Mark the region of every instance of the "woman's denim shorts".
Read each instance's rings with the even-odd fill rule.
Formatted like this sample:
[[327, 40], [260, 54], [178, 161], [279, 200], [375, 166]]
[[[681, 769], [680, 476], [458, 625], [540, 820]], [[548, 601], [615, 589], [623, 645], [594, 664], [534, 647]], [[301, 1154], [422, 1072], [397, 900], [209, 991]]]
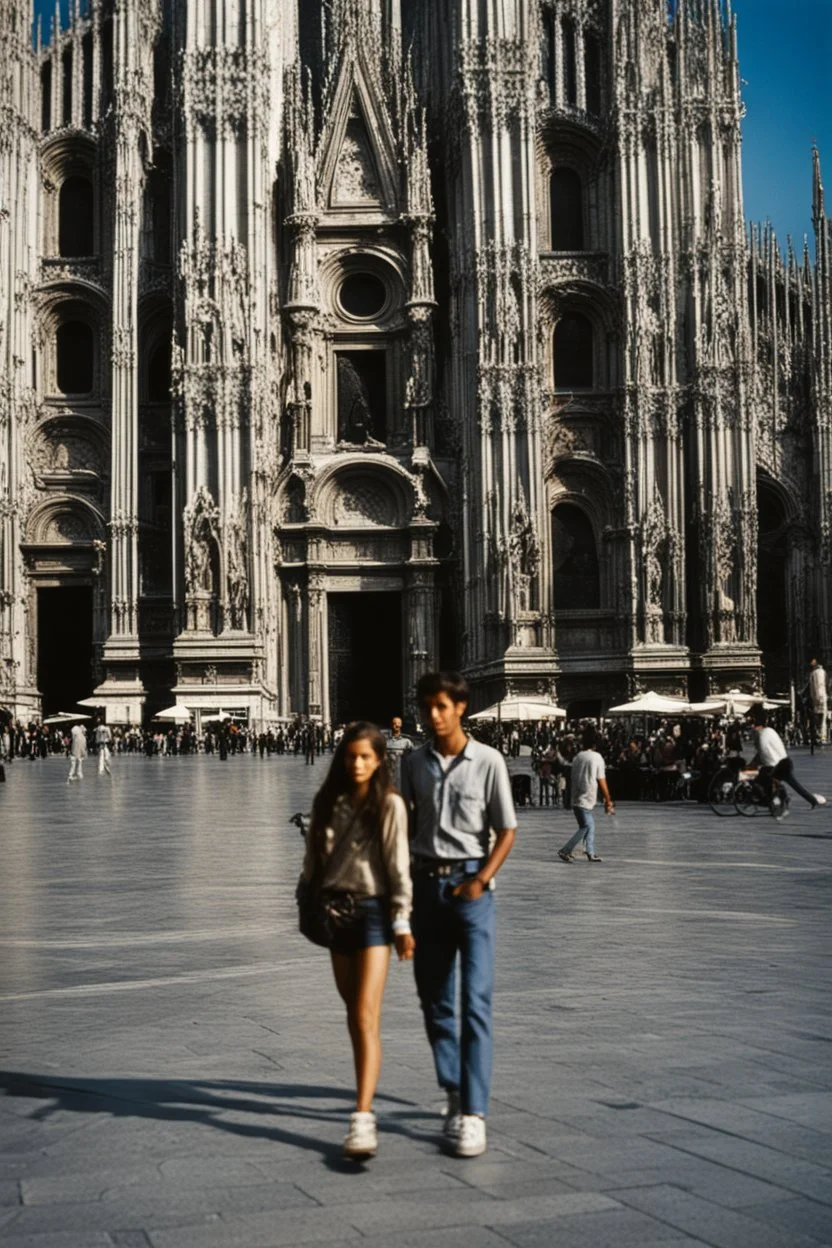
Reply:
[[393, 940], [392, 924], [389, 918], [389, 900], [385, 897], [370, 897], [362, 900], [359, 904], [361, 919], [352, 926], [349, 931], [340, 936], [331, 948], [334, 953], [351, 954], [368, 947], [390, 945]]

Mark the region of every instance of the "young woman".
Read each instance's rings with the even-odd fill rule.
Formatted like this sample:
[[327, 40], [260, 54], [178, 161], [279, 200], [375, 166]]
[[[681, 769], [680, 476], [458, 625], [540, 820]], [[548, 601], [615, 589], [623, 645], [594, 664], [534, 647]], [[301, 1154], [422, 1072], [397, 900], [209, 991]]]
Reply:
[[385, 739], [375, 725], [360, 721], [347, 727], [335, 753], [326, 780], [315, 796], [302, 879], [310, 881], [318, 853], [328, 859], [347, 836], [352, 843], [349, 854], [339, 851], [331, 871], [324, 867], [323, 887], [348, 891], [359, 897], [360, 918], [330, 951], [336, 986], [346, 1006], [348, 1028], [353, 1050], [357, 1085], [357, 1100], [343, 1148], [346, 1157], [373, 1156], [377, 1149], [376, 1122], [372, 1107], [381, 1067], [380, 1014], [393, 940], [400, 960], [411, 960], [415, 944], [409, 927], [412, 898], [407, 811], [402, 797], [391, 788], [387, 767]]

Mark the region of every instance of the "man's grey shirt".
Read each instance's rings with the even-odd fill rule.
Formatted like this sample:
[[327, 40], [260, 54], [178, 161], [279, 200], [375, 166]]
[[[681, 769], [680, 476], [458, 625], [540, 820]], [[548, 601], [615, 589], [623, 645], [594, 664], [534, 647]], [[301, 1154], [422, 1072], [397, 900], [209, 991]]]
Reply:
[[489, 829], [499, 830], [517, 827], [509, 775], [503, 756], [495, 749], [469, 738], [464, 748], [444, 771], [439, 755], [431, 743], [408, 753], [402, 761], [401, 791], [406, 801], [413, 806], [411, 850], [415, 856], [441, 859], [481, 859], [489, 853]]

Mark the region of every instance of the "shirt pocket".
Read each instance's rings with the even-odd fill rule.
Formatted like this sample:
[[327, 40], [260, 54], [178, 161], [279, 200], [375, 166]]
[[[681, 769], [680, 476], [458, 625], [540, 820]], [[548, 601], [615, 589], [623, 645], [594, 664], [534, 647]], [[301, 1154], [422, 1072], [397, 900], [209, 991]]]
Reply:
[[449, 805], [454, 828], [459, 831], [475, 834], [481, 833], [487, 822], [486, 811], [482, 793], [475, 790], [453, 789], [449, 795]]

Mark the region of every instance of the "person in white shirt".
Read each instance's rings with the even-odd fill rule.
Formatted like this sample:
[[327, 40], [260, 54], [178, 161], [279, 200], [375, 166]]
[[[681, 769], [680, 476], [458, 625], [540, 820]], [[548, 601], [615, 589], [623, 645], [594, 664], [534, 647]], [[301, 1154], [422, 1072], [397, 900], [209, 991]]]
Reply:
[[83, 759], [87, 757], [87, 746], [85, 728], [79, 723], [75, 723], [72, 728], [70, 736], [70, 770], [67, 783], [77, 780], [83, 780], [83, 772], [82, 767]]
[[598, 789], [602, 791], [606, 813], [610, 815], [614, 813], [614, 805], [606, 782], [604, 759], [598, 751], [598, 735], [594, 726], [589, 725], [584, 728], [582, 735], [582, 748], [573, 758], [571, 770], [571, 803], [578, 825], [577, 830], [569, 842], [557, 853], [562, 861], [569, 863], [574, 861], [574, 851], [580, 843], [584, 843], [584, 851], [589, 862], [600, 862], [601, 858], [595, 852], [595, 829], [593, 809], [597, 801]]
[[828, 804], [826, 798], [819, 794], [812, 794], [801, 785], [794, 774], [794, 766], [778, 733], [767, 725], [767, 714], [763, 705], [759, 703], [750, 707], [747, 716], [755, 729], [757, 752], [751, 766], [756, 762], [759, 767], [759, 777], [769, 795], [773, 778], [787, 784], [808, 802], [812, 809]]
[[98, 775], [105, 774], [111, 775], [110, 760], [110, 746], [112, 739], [111, 731], [102, 718], [100, 718], [95, 730], [95, 741], [98, 752]]
[[809, 668], [808, 693], [811, 704], [811, 710], [814, 717], [815, 726], [820, 744], [825, 744], [827, 739], [827, 682], [825, 669], [814, 657], [810, 662]]

